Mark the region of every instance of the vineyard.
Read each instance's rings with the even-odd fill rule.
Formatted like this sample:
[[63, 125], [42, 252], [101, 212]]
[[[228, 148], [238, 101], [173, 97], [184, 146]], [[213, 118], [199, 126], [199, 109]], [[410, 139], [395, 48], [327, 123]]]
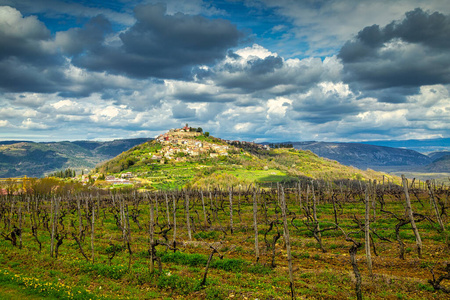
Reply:
[[263, 189], [253, 185], [203, 190], [188, 189], [152, 192], [129, 189], [113, 190], [56, 185], [40, 189], [38, 181], [33, 188], [6, 188], [0, 199], [0, 296], [4, 299], [30, 298], [37, 299], [293, 299], [441, 299], [450, 297], [450, 237], [448, 229], [449, 188], [428, 182], [414, 182], [403, 178], [403, 185], [381, 182], [301, 180], [288, 186], [279, 184]]

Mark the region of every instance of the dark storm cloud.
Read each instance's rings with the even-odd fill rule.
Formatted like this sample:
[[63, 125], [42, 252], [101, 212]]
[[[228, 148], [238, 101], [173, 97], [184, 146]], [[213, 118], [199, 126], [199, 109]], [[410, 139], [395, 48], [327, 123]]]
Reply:
[[165, 78], [180, 78], [189, 74], [192, 66], [199, 64], [209, 64], [225, 56], [227, 49], [236, 45], [241, 35], [237, 28], [228, 21], [219, 19], [210, 20], [201, 16], [192, 16], [179, 13], [167, 16], [165, 4], [156, 5], [140, 5], [135, 8], [136, 23], [126, 31], [118, 35], [122, 44], [118, 47], [105, 45], [88, 50], [73, 58], [74, 64], [95, 71], [105, 71], [115, 74], [125, 74], [129, 76], [140, 78], [154, 77]]
[[281, 68], [283, 65], [283, 61], [281, 57], [275, 56], [269, 56], [264, 59], [257, 59], [246, 62], [249, 66], [249, 70], [251, 74], [257, 75], [269, 73], [274, 72], [276, 68], [277, 69]]
[[73, 72], [67, 72], [71, 65], [63, 54], [73, 54], [81, 52], [87, 48], [99, 47], [99, 38], [109, 29], [109, 22], [101, 16], [93, 18], [83, 29], [72, 29], [66, 32], [58, 33], [54, 40], [47, 27], [34, 16], [25, 17], [15, 8], [4, 6], [0, 8], [1, 17], [0, 22], [0, 92], [23, 92], [56, 93], [65, 96], [82, 97], [117, 84], [105, 79], [105, 76], [96, 74], [85, 74], [79, 77]]
[[51, 93], [61, 89], [59, 85], [61, 82], [61, 77], [65, 75], [55, 66], [47, 66], [28, 64], [19, 58], [17, 57], [10, 57], [5, 59], [0, 60], [0, 91], [15, 92], [28, 92]]
[[419, 8], [407, 13], [404, 21], [400, 23], [393, 22], [385, 27], [384, 32], [386, 37], [391, 38], [399, 37], [408, 42], [413, 43], [420, 43], [433, 48], [449, 50], [450, 46], [450, 16], [435, 12], [432, 14], [428, 14]]
[[213, 76], [219, 85], [221, 85], [227, 88], [239, 88], [246, 92], [250, 92], [267, 89], [285, 82], [285, 78], [280, 77], [278, 72], [283, 66], [283, 61], [281, 57], [271, 55], [264, 58], [254, 57], [246, 59], [248, 60], [243, 64], [237, 62], [243, 59], [238, 54], [232, 53], [228, 53], [228, 57], [231, 62], [226, 63], [218, 69], [215, 70], [215, 74]]
[[407, 102], [407, 96], [416, 95], [419, 91], [420, 87], [410, 86], [397, 86], [381, 89], [375, 90], [366, 90], [361, 97], [372, 97], [378, 99], [379, 102], [392, 103], [403, 103]]
[[0, 90], [18, 92], [22, 91], [45, 92], [51, 92], [56, 90], [55, 82], [59, 82], [62, 74], [58, 67], [64, 62], [63, 58], [55, 53], [50, 45], [51, 43], [51, 36], [49, 31], [43, 23], [33, 16], [27, 17], [22, 17], [21, 13], [15, 9], [4, 5], [0, 10], [2, 17], [0, 21]]
[[233, 102], [237, 100], [233, 97], [226, 95], [221, 95], [210, 93], [205, 93], [193, 91], [186, 91], [184, 92], [177, 92], [173, 94], [173, 97], [180, 100], [190, 102], [197, 102], [213, 103], [215, 102], [224, 103]]
[[[418, 8], [405, 14], [405, 19], [400, 22], [393, 22], [382, 28], [377, 25], [369, 26], [360, 31], [354, 40], [346, 42], [341, 49], [339, 54], [344, 66], [345, 78], [354, 88], [373, 90], [381, 90], [395, 88], [408, 88], [411, 93], [418, 91], [413, 89], [425, 85], [450, 83], [450, 17], [437, 12], [430, 14]], [[392, 96], [393, 102], [401, 102], [402, 94]]]
[[111, 32], [111, 24], [104, 16], [100, 15], [93, 18], [82, 28], [72, 28], [67, 31], [63, 32], [58, 32], [56, 35], [56, 42], [64, 54], [71, 55], [79, 54], [86, 50], [91, 49], [99, 48], [104, 37], [107, 33]]

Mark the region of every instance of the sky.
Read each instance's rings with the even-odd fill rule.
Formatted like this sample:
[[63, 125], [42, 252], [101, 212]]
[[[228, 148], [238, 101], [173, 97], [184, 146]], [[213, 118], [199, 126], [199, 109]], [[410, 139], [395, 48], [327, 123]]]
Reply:
[[110, 0], [106, 1], [20, 0], [0, 0], [0, 140], [56, 141], [69, 140], [108, 140], [124, 138], [153, 137], [170, 129], [184, 126], [201, 127], [212, 135], [226, 139], [263, 142], [302, 141], [356, 141], [421, 139], [450, 137], [450, 1], [440, 0], [196, 0]]

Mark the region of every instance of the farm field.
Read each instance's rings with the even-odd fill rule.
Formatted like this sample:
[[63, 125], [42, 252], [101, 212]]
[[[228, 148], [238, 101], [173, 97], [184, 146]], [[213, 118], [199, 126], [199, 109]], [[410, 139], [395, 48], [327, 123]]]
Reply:
[[[289, 186], [275, 185], [273, 189], [261, 189], [251, 186], [223, 189], [140, 192], [130, 189], [110, 191], [98, 189], [80, 190], [71, 185], [48, 188], [46, 192], [35, 187], [34, 192], [10, 193], [0, 196], [0, 296], [6, 300], [24, 296], [30, 299], [290, 299], [293, 291], [296, 299], [357, 299], [356, 287], [360, 279], [361, 295], [366, 299], [444, 299], [449, 297], [450, 280], [438, 278], [450, 274], [446, 266], [450, 259], [448, 224], [449, 191], [447, 187], [431, 186], [434, 203], [426, 186], [408, 185], [413, 217], [423, 246], [419, 247], [406, 207], [405, 189], [401, 186], [342, 180], [333, 182], [315, 181], [302, 181]], [[365, 224], [370, 222], [369, 237], [372, 271], [366, 253]], [[258, 242], [255, 247], [255, 222]], [[368, 208], [368, 222], [365, 214]]]

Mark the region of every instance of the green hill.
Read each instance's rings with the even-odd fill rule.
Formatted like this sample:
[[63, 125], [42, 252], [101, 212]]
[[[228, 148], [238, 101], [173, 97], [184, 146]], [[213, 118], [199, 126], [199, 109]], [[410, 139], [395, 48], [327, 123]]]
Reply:
[[159, 137], [155, 140], [138, 145], [98, 167], [95, 172], [107, 175], [119, 175], [131, 171], [142, 186], [159, 189], [187, 187], [235, 186], [256, 183], [264, 185], [276, 182], [296, 182], [300, 178], [332, 180], [346, 179], [355, 180], [376, 180], [381, 181], [384, 175], [392, 181], [394, 177], [370, 170], [363, 171], [353, 167], [345, 166], [335, 161], [319, 157], [310, 151], [295, 150], [291, 148], [269, 149], [262, 145], [246, 142], [230, 142], [198, 133], [178, 131], [169, 132]]
[[79, 173], [83, 170], [89, 170], [95, 167], [98, 163], [112, 158], [136, 145], [146, 141], [149, 139], [126, 139], [103, 142], [87, 141], [37, 143], [33, 142], [5, 141], [0, 142], [0, 178], [19, 177], [23, 176], [34, 177], [42, 177], [50, 173], [68, 168], [75, 170]]

